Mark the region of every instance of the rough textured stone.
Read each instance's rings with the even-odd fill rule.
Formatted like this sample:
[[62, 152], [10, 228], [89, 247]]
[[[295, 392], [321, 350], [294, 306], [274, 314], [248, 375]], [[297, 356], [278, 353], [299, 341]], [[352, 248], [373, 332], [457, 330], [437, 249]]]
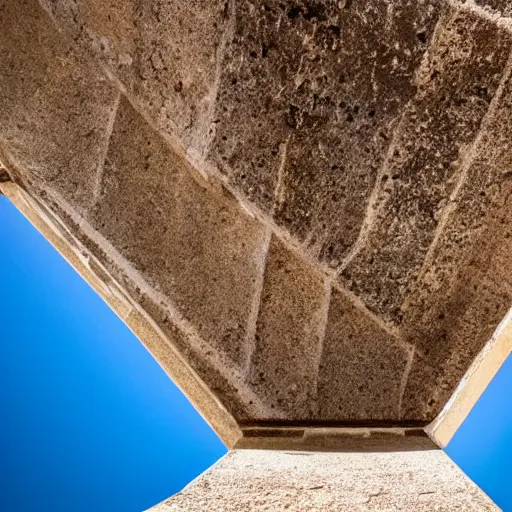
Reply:
[[119, 1], [115, 0], [41, 0], [59, 23], [70, 33], [80, 46], [93, 52], [123, 84], [160, 128], [183, 139], [184, 143], [200, 152], [207, 143], [207, 134], [210, 128], [212, 103], [215, 99], [217, 83], [218, 54], [223, 46], [224, 33], [227, 29], [228, 8], [225, 0], [211, 0], [207, 2], [196, 0], [187, 2], [155, 0], [141, 2], [134, 0]]
[[136, 269], [144, 275], [160, 294], [169, 298], [208, 342], [227, 354], [234, 362], [242, 364], [246, 359], [245, 334], [257, 278], [262, 271], [260, 262], [263, 240], [263, 230], [255, 221], [244, 214], [230, 196], [208, 190], [193, 179], [184, 161], [169, 149], [124, 100], [120, 105], [105, 163], [99, 202], [93, 216], [93, 224]]
[[[461, 282], [452, 292], [438, 319], [433, 321], [430, 327], [422, 326], [432, 345], [422, 357], [422, 352], [417, 353], [412, 370], [409, 375], [402, 402], [402, 419], [432, 420], [442, 410], [470, 365], [479, 352], [490, 339], [498, 324], [502, 320], [512, 304], [512, 289], [505, 289], [498, 283], [485, 279], [472, 279], [463, 286]], [[420, 332], [415, 332], [415, 339], [421, 340]]]
[[364, 300], [370, 309], [396, 322], [401, 320], [401, 306], [419, 272], [440, 221], [463, 170], [464, 160], [471, 148], [502, 77], [511, 48], [511, 36], [491, 22], [472, 13], [449, 10], [440, 22], [435, 39], [416, 78], [419, 91], [410, 106], [395, 136], [392, 154], [385, 164], [377, 199], [372, 212], [373, 222], [354, 257], [342, 273], [343, 282]]
[[410, 351], [373, 319], [367, 316], [342, 293], [333, 288], [318, 379], [318, 395], [319, 417], [323, 419], [336, 420], [398, 420], [401, 384]]
[[[467, 165], [466, 175], [455, 200], [446, 214], [445, 221], [410, 297], [403, 307], [403, 329], [408, 340], [417, 346], [429, 365], [437, 368], [442, 372], [429, 387], [433, 394], [436, 388], [443, 390], [429, 409], [430, 418], [440, 410], [471, 362], [484, 345], [512, 303], [512, 227], [510, 221], [512, 204], [512, 76], [503, 85], [488, 123], [483, 129], [482, 137]], [[422, 401], [414, 400], [415, 391], [410, 394], [416, 411], [422, 407]], [[424, 379], [420, 376], [420, 382], [410, 384], [411, 389], [424, 386]]]
[[[271, 210], [276, 192], [276, 219], [300, 239], [311, 244], [322, 257], [331, 260], [339, 257], [354, 240], [374, 181], [379, 161], [383, 158], [394, 120], [401, 108], [413, 93], [412, 75], [428, 43], [437, 15], [434, 1], [413, 7], [407, 2], [352, 2], [344, 8], [337, 2], [244, 2], [237, 4], [234, 39], [227, 49], [220, 86], [216, 117], [218, 121], [212, 157], [223, 172], [263, 209]], [[357, 206], [351, 199], [355, 194]]]
[[48, 16], [35, 0], [0, 2], [0, 18], [2, 25], [0, 36], [0, 143], [9, 154], [10, 163], [21, 174], [24, 181], [42, 183], [55, 188], [79, 209], [87, 207], [94, 193], [96, 175], [101, 167], [109, 132], [109, 121], [114, 111], [118, 95], [102, 76], [81, 62], [73, 48], [56, 30]]
[[224, 406], [239, 422], [246, 422], [256, 414], [255, 409], [244, 394], [243, 382], [236, 382], [232, 377], [236, 367], [220, 357], [200, 338], [178, 327], [173, 319], [173, 315], [166, 303], [157, 303], [148, 296], [137, 291], [131, 286], [132, 295], [137, 302], [152, 319], [192, 368]]
[[475, 0], [475, 3], [483, 8], [498, 12], [501, 15], [507, 17], [512, 17], [512, 0]]
[[319, 352], [323, 338], [323, 332], [327, 307], [327, 290], [324, 277], [289, 251], [278, 239], [273, 238], [270, 245], [257, 324], [254, 355], [251, 360], [250, 385], [261, 394], [272, 407], [286, 410], [288, 414], [298, 419], [307, 419], [312, 417], [313, 409], [316, 396], [316, 377], [318, 372]]
[[152, 508], [151, 512], [197, 512], [206, 510], [228, 512], [258, 510], [301, 512], [348, 511], [383, 511], [414, 510], [420, 512], [495, 511], [499, 510], [486, 495], [453, 464], [442, 450], [371, 453], [291, 453], [272, 451], [246, 450], [235, 450], [228, 454], [209, 470], [172, 498]]
[[[357, 425], [425, 422], [433, 420], [512, 302], [512, 124], [512, 25], [502, 15], [508, 3], [482, 3], [435, 0], [346, 0], [246, 0], [179, 3], [173, 0], [39, 0], [24, 0], [0, 4], [3, 29], [0, 39], [0, 158], [8, 172], [0, 172], [0, 182], [11, 180], [21, 205], [38, 204], [58, 225], [59, 244], [81, 243], [88, 273], [106, 286], [111, 304], [123, 304], [121, 316], [141, 325], [142, 336], [162, 336], [155, 344], [158, 359], [184, 365], [172, 375], [191, 375], [192, 389], [211, 390], [209, 403], [232, 443], [243, 429], [301, 423]], [[166, 359], [164, 339], [173, 353]]]

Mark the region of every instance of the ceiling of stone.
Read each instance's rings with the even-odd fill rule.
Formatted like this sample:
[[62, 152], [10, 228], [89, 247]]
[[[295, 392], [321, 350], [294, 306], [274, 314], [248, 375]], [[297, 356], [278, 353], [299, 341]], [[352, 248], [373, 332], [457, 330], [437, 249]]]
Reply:
[[461, 2], [434, 0], [254, 1], [22, 0], [0, 4], [0, 155], [12, 178], [45, 204], [121, 285], [126, 293], [152, 319], [239, 423], [415, 423], [434, 419], [512, 304], [512, 17], [512, 1]]

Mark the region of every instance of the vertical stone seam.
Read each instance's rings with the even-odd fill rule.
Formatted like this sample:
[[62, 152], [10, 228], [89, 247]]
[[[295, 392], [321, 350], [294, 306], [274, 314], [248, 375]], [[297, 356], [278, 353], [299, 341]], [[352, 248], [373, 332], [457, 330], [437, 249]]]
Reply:
[[259, 268], [259, 273], [256, 281], [248, 319], [247, 323], [245, 341], [245, 345], [247, 349], [245, 366], [243, 370], [244, 374], [244, 383], [249, 381], [252, 364], [252, 360], [256, 349], [257, 340], [256, 342], [257, 324], [260, 310], [266, 271], [268, 255], [272, 234], [271, 230], [267, 227], [265, 231], [260, 253], [258, 258]]
[[320, 369], [324, 351], [325, 339], [328, 321], [332, 289], [333, 277], [326, 277], [324, 280], [324, 296], [322, 306], [319, 312], [319, 322], [317, 334], [318, 340], [316, 350], [316, 360], [315, 364], [316, 370], [314, 377], [313, 392], [314, 394], [311, 412], [314, 418], [320, 415], [319, 389], [320, 381]]
[[451, 215], [456, 211], [457, 207], [456, 199], [467, 180], [469, 170], [475, 159], [478, 155], [478, 151], [483, 137], [490, 123], [494, 118], [499, 102], [503, 96], [504, 89], [512, 73], [512, 53], [511, 51], [498, 86], [486, 112], [481, 121], [478, 133], [472, 143], [468, 152], [464, 157], [457, 182], [449, 197], [448, 202], [444, 209], [441, 217], [435, 231], [433, 239], [429, 247], [424, 260], [417, 277], [416, 282], [421, 279], [431, 266], [433, 257], [441, 236]]
[[117, 93], [112, 110], [108, 118], [105, 133], [105, 138], [102, 150], [101, 149], [98, 166], [94, 180], [93, 188], [93, 192], [91, 200], [91, 208], [95, 207], [99, 199], [101, 192], [101, 184], [103, 176], [104, 167], [106, 160], [115, 122], [121, 99], [121, 92], [117, 89]]
[[388, 148], [384, 161], [379, 170], [375, 179], [375, 183], [370, 196], [363, 221], [357, 238], [347, 255], [343, 259], [337, 270], [338, 275], [354, 260], [366, 243], [378, 213], [380, 209], [382, 185], [383, 176], [387, 173], [393, 155], [401, 133], [402, 126], [406, 117], [410, 103], [409, 101], [405, 106], [393, 134], [392, 140]]
[[[368, 240], [369, 235], [381, 206], [382, 178], [388, 172], [396, 146], [402, 133], [402, 128], [408, 114], [411, 106], [419, 93], [417, 91], [413, 98], [408, 101], [404, 107], [393, 133], [392, 139], [383, 162], [378, 171], [365, 214], [357, 239], [348, 253], [343, 259], [337, 270], [338, 276], [354, 260]], [[423, 67], [429, 58], [431, 48], [435, 47], [443, 18], [443, 13], [441, 13], [434, 29], [431, 41], [429, 47], [425, 49], [423, 56], [415, 71], [416, 72]]]
[[402, 412], [402, 405], [405, 392], [415, 355], [415, 347], [411, 346], [409, 349], [409, 356], [405, 367], [403, 371], [401, 382], [399, 390], [398, 411], [398, 417], [401, 421], [403, 415]]

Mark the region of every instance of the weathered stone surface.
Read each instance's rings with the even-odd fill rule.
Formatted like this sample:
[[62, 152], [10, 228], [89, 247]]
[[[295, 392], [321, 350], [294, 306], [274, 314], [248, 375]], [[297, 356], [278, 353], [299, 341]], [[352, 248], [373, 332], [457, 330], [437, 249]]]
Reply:
[[263, 230], [255, 221], [244, 214], [230, 196], [208, 190], [193, 179], [184, 161], [167, 147], [159, 136], [150, 129], [124, 99], [119, 108], [104, 168], [99, 203], [92, 216], [93, 224], [136, 269], [143, 274], [158, 292], [173, 302], [181, 313], [210, 344], [228, 355], [234, 362], [242, 364], [246, 360], [245, 334], [257, 278], [262, 271], [261, 264], [263, 238]]
[[225, 1], [221, 0], [202, 1], [198, 0], [184, 2], [155, 0], [141, 2], [134, 0], [119, 1], [115, 0], [41, 0], [60, 25], [68, 31], [79, 45], [91, 51], [119, 79], [129, 92], [162, 130], [182, 138], [185, 144], [200, 152], [207, 143], [211, 120], [212, 104], [216, 96], [218, 60], [228, 26], [227, 22], [229, 10]]
[[250, 384], [274, 408], [285, 410], [287, 414], [299, 419], [308, 419], [312, 417], [316, 394], [316, 383], [323, 332], [328, 304], [328, 292], [325, 282], [325, 278], [309, 265], [300, 260], [277, 239], [273, 238], [270, 245], [256, 330], [255, 347], [251, 361]]
[[40, 184], [44, 182], [57, 190], [79, 209], [87, 207], [94, 194], [96, 176], [102, 164], [109, 133], [109, 121], [115, 109], [118, 94], [106, 80], [91, 68], [83, 64], [69, 43], [57, 32], [50, 19], [35, 0], [0, 2], [0, 18], [2, 22], [0, 37], [0, 143], [9, 154], [11, 165], [17, 169], [24, 181]]
[[235, 33], [232, 44], [227, 46], [217, 105], [217, 130], [211, 156], [223, 172], [252, 199], [263, 208], [270, 211], [276, 194], [276, 219], [301, 240], [313, 246], [316, 252], [328, 260], [339, 258], [355, 239], [375, 178], [379, 162], [384, 156], [395, 118], [414, 91], [413, 74], [429, 41], [437, 16], [436, 1], [413, 7], [407, 2], [352, 2], [344, 8], [337, 2], [312, 3], [304, 2], [243, 2], [237, 4]]
[[512, 17], [512, 0], [475, 0], [475, 3], [483, 8], [498, 12], [501, 15], [505, 17]]
[[423, 423], [435, 417], [512, 302], [512, 151], [512, 103], [511, 72], [512, 26], [502, 15], [507, 4], [489, 0], [489, 10], [468, 2], [385, 0], [366, 1], [252, 0], [203, 2], [86, 0], [41, 0], [46, 12], [33, 0], [0, 4], [4, 29], [0, 37], [0, 158], [7, 169], [0, 181], [12, 180], [22, 205], [37, 203], [58, 225], [59, 244], [80, 242], [88, 273], [104, 284], [112, 304], [122, 304], [121, 317], [137, 317], [143, 328], [169, 341], [172, 358], [165, 358], [162, 340], [154, 345], [161, 361], [181, 361], [184, 370], [173, 375], [192, 375], [193, 389], [206, 385], [219, 418], [230, 415], [228, 438], [236, 439], [241, 429], [299, 422], [356, 424]]
[[[259, 413], [254, 405], [250, 403], [244, 392], [243, 382], [238, 382], [232, 377], [237, 367], [210, 348], [203, 339], [177, 326], [173, 313], [165, 303], [158, 303], [145, 294], [138, 291], [130, 284], [126, 283], [136, 301], [151, 318], [175, 347], [196, 373], [233, 416], [238, 422], [246, 422]], [[162, 352], [161, 359], [166, 356]]]
[[333, 288], [318, 379], [318, 395], [319, 417], [323, 419], [336, 420], [397, 420], [399, 416], [399, 405], [402, 380], [410, 354], [408, 349], [373, 319], [367, 316], [342, 293]]
[[236, 450], [229, 453], [215, 465], [174, 497], [152, 508], [151, 512], [197, 512], [206, 510], [227, 512], [261, 510], [300, 512], [348, 511], [397, 511], [440, 512], [471, 511], [478, 512], [499, 510], [486, 495], [453, 464], [442, 450], [369, 453], [291, 453], [272, 451], [246, 450]]
[[417, 75], [418, 94], [412, 102], [396, 134], [392, 152], [384, 167], [377, 199], [372, 212], [373, 222], [354, 257], [342, 273], [342, 281], [365, 301], [370, 309], [398, 323], [402, 317], [401, 306], [419, 272], [450, 198], [463, 172], [463, 166], [502, 77], [511, 48], [511, 36], [490, 21], [477, 16], [470, 12], [459, 12], [451, 9], [443, 16], [428, 55]]
[[[441, 409], [475, 356], [484, 346], [512, 303], [512, 226], [510, 222], [512, 207], [512, 80], [510, 75], [503, 85], [489, 121], [483, 129], [481, 139], [467, 163], [467, 171], [455, 201], [451, 202], [443, 225], [424, 265], [424, 269], [404, 306], [403, 330], [408, 340], [417, 346], [427, 364], [441, 372], [428, 387], [433, 394], [436, 389], [443, 389], [428, 409], [431, 418]], [[410, 397], [417, 413], [423, 402], [414, 398], [416, 391], [412, 391]], [[427, 385], [421, 376], [418, 383], [410, 382], [411, 390]]]
[[[409, 375], [402, 402], [402, 419], [432, 420], [442, 410], [471, 363], [488, 341], [512, 304], [512, 289], [503, 289], [501, 285], [486, 279], [469, 279], [464, 289], [461, 283], [452, 292], [444, 309], [430, 327], [422, 326], [432, 345], [423, 356], [421, 351], [416, 354], [412, 370]], [[420, 333], [415, 333], [415, 339], [421, 340]]]
[[447, 390], [437, 390], [436, 387], [441, 381], [443, 377], [443, 369], [429, 364], [428, 358], [423, 357], [420, 353], [415, 352], [402, 398], [400, 410], [400, 418], [404, 420], [409, 420], [411, 419], [429, 421], [435, 418], [436, 414], [440, 412], [439, 403], [439, 395], [447, 393]]

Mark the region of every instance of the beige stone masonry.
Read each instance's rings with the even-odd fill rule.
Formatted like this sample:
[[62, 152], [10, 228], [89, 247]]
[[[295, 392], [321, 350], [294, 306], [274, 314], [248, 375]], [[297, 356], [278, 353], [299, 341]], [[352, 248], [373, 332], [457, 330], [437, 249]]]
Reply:
[[124, 318], [144, 317], [135, 329], [163, 364], [193, 376], [215, 406], [201, 409], [230, 446], [242, 435], [239, 426], [422, 427], [435, 419], [512, 304], [511, 254], [512, 36], [509, 0], [447, 1], [306, 2], [302, 0], [219, 2], [64, 0], [22, 0], [0, 4], [5, 27], [0, 36], [0, 153], [5, 166], [0, 181], [13, 180], [22, 196], [40, 209], [98, 278], [100, 287]]
[[240, 512], [244, 511], [333, 512], [407, 511], [426, 512], [498, 512], [499, 510], [485, 494], [454, 465], [442, 450], [426, 449], [403, 451], [344, 452], [334, 453], [245, 450], [234, 450], [172, 498], [152, 508], [150, 512]]

